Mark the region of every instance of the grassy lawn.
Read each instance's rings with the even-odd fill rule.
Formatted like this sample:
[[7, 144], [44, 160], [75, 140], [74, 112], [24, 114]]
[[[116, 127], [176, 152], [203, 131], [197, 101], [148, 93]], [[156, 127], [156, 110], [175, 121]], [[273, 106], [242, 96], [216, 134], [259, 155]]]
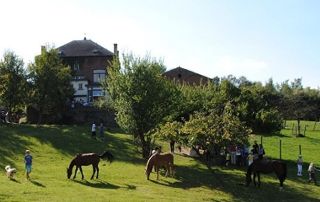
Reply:
[[[306, 183], [307, 179], [307, 165], [311, 160], [320, 168], [320, 156], [317, 152], [320, 147], [320, 129], [313, 131], [309, 126], [305, 138], [297, 138], [291, 135], [291, 129], [285, 129], [279, 134], [274, 136], [264, 135], [263, 142], [268, 158], [279, 158], [279, 140], [282, 139], [282, 158], [287, 161], [289, 170], [288, 178], [285, 182], [285, 187], [284, 191], [279, 191], [278, 180], [272, 175], [262, 175], [262, 188], [256, 188], [252, 186], [248, 188], [243, 186], [245, 172], [243, 168], [213, 166], [209, 168], [198, 160], [175, 153], [176, 174], [175, 178], [166, 178], [160, 175], [160, 180], [156, 182], [156, 176], [153, 172], [150, 177], [150, 181], [146, 180], [144, 173], [145, 162], [133, 144], [131, 136], [113, 131], [106, 131], [106, 142], [90, 139], [90, 127], [78, 126], [49, 126], [17, 125], [0, 125], [0, 167], [4, 171], [0, 178], [0, 201], [131, 201], [273, 201], [320, 201], [320, 186]], [[101, 153], [105, 150], [110, 150], [114, 155], [116, 159], [111, 165], [105, 161], [100, 161], [100, 174], [98, 180], [89, 180], [92, 173], [92, 167], [82, 167], [86, 179], [82, 181], [78, 172], [77, 180], [67, 180], [66, 175], [66, 169], [74, 155], [80, 152], [94, 152]], [[30, 149], [34, 159], [30, 182], [25, 179], [23, 158], [25, 149]], [[301, 144], [303, 158], [305, 162], [303, 177], [296, 177], [296, 166], [295, 162], [297, 157], [299, 144]], [[8, 163], [19, 170], [14, 180], [8, 180], [5, 175], [4, 168]], [[251, 135], [251, 141], [256, 140], [260, 141], [260, 135]], [[164, 150], [168, 151], [168, 144], [163, 144]]]

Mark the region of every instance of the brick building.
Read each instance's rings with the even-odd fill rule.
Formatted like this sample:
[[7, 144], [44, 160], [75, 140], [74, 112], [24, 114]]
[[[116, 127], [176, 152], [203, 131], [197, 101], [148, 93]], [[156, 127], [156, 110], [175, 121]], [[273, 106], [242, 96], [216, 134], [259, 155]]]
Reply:
[[67, 64], [72, 70], [72, 84], [75, 90], [74, 101], [84, 103], [89, 103], [98, 98], [104, 96], [104, 92], [99, 82], [106, 78], [106, 70], [115, 55], [118, 54], [117, 45], [118, 44], [114, 44], [114, 53], [108, 50], [96, 43], [91, 40], [85, 38], [82, 40], [75, 40], [63, 45], [58, 48], [59, 54], [65, 64]]
[[164, 77], [165, 76], [169, 79], [177, 81], [181, 83], [184, 83], [192, 85], [198, 85], [202, 82], [204, 84], [211, 80], [211, 79], [207, 77], [194, 72], [183, 68], [182, 67], [178, 67], [173, 69], [172, 69], [164, 73]]

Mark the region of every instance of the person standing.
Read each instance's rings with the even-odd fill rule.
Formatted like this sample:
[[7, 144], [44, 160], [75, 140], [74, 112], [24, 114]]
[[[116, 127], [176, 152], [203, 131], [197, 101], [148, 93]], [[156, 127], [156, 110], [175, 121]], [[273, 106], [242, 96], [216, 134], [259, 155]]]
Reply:
[[26, 150], [25, 152], [24, 163], [25, 161], [26, 176], [28, 180], [30, 179], [30, 175], [32, 168], [32, 157], [29, 150]]
[[171, 153], [174, 153], [174, 148], [175, 142], [172, 138], [170, 141], [170, 149]]
[[256, 140], [255, 139], [253, 146], [253, 151], [252, 149], [253, 155], [258, 155], [259, 151], [259, 145], [258, 145]]
[[104, 139], [104, 126], [102, 121], [100, 122], [99, 131], [99, 135], [101, 139]]
[[265, 152], [264, 148], [262, 144], [260, 144], [258, 148], [258, 157], [259, 159], [263, 159], [263, 157], [265, 153]]
[[302, 176], [302, 168], [303, 162], [302, 155], [299, 155], [297, 161], [297, 167], [298, 171], [297, 172], [297, 176]]
[[96, 125], [94, 121], [91, 128], [92, 136], [92, 138], [95, 138], [96, 136]]
[[248, 166], [249, 166], [253, 163], [254, 157], [253, 153], [251, 151], [248, 155], [247, 160], [248, 158]]
[[316, 169], [313, 163], [314, 162], [311, 162], [308, 169], [309, 175], [309, 182], [308, 180], [309, 184], [312, 180], [315, 184], [316, 185], [317, 183], [316, 182], [315, 171], [318, 171], [318, 169]]

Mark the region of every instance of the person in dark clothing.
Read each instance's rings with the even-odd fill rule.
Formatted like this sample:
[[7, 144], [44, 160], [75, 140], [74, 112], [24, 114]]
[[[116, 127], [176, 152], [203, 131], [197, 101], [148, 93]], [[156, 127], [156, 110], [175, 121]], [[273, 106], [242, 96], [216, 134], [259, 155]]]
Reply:
[[170, 142], [170, 147], [171, 153], [174, 153], [174, 148], [175, 142], [176, 141], [172, 140]]
[[259, 144], [258, 146], [257, 141], [254, 141], [253, 150], [252, 149], [253, 155], [258, 154], [259, 154]]
[[259, 145], [258, 155], [259, 159], [262, 159], [264, 154], [265, 154], [265, 152], [264, 148], [262, 144]]

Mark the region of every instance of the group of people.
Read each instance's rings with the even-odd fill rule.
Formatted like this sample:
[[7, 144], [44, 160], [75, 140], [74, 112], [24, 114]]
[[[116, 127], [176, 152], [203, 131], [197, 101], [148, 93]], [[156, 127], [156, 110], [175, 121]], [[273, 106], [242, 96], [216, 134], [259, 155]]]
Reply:
[[[309, 165], [308, 170], [309, 178], [308, 182], [310, 183], [311, 182], [315, 182], [313, 183], [317, 184], [315, 174], [316, 171], [320, 171], [320, 170], [316, 168], [313, 162], [312, 161]], [[299, 155], [297, 161], [297, 176], [303, 176], [302, 174], [303, 166], [303, 162], [302, 155]]]
[[[102, 139], [104, 139], [104, 125], [102, 121], [101, 120], [99, 127], [99, 137]], [[96, 135], [97, 127], [95, 123], [96, 122], [93, 122], [91, 128], [91, 136], [92, 138], [96, 138]]]
[[249, 166], [254, 160], [258, 159], [262, 159], [265, 154], [265, 152], [264, 148], [262, 144], [257, 144], [257, 141], [254, 141], [254, 144], [251, 150], [246, 146], [232, 146], [228, 147], [226, 152], [223, 150], [221, 153], [223, 156], [225, 152], [225, 165], [228, 166], [231, 164], [242, 166]]

